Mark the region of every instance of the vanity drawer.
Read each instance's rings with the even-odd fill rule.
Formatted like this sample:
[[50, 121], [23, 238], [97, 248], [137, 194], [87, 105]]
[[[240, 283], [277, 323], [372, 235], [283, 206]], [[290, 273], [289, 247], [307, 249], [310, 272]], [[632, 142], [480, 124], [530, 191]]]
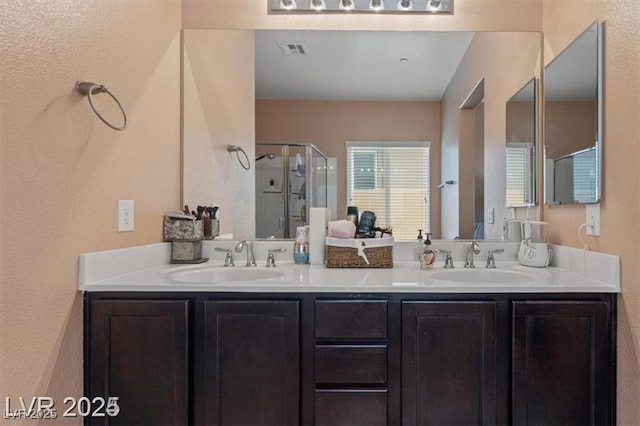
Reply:
[[385, 339], [387, 335], [387, 300], [320, 300], [315, 302], [315, 334], [317, 339], [345, 339], [354, 338]]
[[350, 345], [316, 345], [315, 350], [315, 378], [316, 384], [336, 385], [341, 384], [369, 384], [382, 385], [387, 383], [387, 345], [364, 345], [360, 346]]
[[315, 407], [314, 414], [316, 426], [324, 425], [329, 426], [351, 426], [355, 425], [380, 426], [387, 425], [387, 392], [385, 389], [363, 390], [339, 389], [341, 390], [316, 390], [315, 395]]

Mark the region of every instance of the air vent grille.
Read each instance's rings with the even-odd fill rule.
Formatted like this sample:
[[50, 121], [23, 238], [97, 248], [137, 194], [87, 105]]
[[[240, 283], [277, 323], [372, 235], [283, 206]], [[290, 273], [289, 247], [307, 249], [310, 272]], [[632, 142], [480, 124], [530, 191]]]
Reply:
[[284, 55], [307, 55], [308, 51], [306, 47], [303, 43], [295, 42], [278, 42], [278, 46]]

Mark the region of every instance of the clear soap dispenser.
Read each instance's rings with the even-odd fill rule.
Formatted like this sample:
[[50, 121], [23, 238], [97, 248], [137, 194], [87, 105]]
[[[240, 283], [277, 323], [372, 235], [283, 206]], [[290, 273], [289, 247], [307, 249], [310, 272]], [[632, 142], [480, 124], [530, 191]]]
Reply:
[[420, 260], [421, 252], [422, 254], [423, 244], [423, 240], [422, 229], [417, 230], [419, 233], [417, 237], [417, 244], [414, 250], [413, 256], [415, 260]]
[[420, 269], [432, 269], [435, 263], [436, 259], [436, 255], [431, 246], [431, 241], [430, 239], [431, 233], [426, 233], [426, 239], [424, 242], [420, 258]]

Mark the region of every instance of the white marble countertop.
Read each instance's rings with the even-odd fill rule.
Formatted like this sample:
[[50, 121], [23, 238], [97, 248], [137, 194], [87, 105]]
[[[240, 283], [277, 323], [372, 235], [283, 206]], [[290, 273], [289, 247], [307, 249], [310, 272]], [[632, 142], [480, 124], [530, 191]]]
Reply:
[[[577, 260], [572, 258], [569, 269], [560, 267], [532, 268], [519, 265], [506, 254], [504, 259], [497, 258], [496, 270], [485, 269], [482, 258], [476, 259], [476, 269], [464, 269], [462, 263], [454, 258], [455, 269], [445, 269], [442, 261], [438, 261], [432, 270], [420, 270], [416, 262], [397, 261], [392, 268], [371, 268], [331, 269], [321, 265], [296, 265], [284, 258], [277, 260], [277, 268], [266, 268], [263, 261], [258, 260], [258, 266], [248, 268], [244, 266], [244, 257], [237, 257], [235, 268], [223, 268], [219, 253], [214, 261], [196, 265], [173, 265], [168, 263], [167, 243], [81, 255], [79, 262], [79, 287], [80, 291], [125, 292], [282, 292], [301, 293], [305, 292], [430, 293], [620, 293], [619, 271], [612, 271], [606, 275], [613, 278], [609, 281], [601, 279], [607, 276], [581, 273]], [[610, 257], [603, 259], [615, 267], [616, 256], [602, 255]], [[594, 265], [597, 269], [603, 265]]]

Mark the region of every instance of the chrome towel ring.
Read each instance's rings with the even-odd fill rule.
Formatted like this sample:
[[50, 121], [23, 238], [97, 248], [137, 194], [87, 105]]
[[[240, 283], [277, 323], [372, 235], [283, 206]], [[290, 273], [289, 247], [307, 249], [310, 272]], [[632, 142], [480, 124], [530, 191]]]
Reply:
[[[75, 85], [76, 91], [82, 95], [87, 97], [91, 108], [101, 121], [114, 130], [121, 131], [127, 128], [127, 116], [122, 106], [116, 97], [108, 90], [106, 86], [91, 82], [81, 81], [77, 81]], [[121, 126], [116, 126], [108, 122], [100, 113], [96, 108], [92, 98], [92, 94], [105, 93], [111, 97], [120, 109], [122, 113], [124, 121]]]
[[[230, 152], [235, 152], [238, 160], [240, 164], [245, 170], [249, 170], [250, 168], [250, 161], [247, 154], [246, 153], [242, 147], [235, 145], [228, 145], [227, 147], [227, 151]], [[239, 153], [243, 153], [245, 161], [243, 162], [242, 158], [241, 158]]]

